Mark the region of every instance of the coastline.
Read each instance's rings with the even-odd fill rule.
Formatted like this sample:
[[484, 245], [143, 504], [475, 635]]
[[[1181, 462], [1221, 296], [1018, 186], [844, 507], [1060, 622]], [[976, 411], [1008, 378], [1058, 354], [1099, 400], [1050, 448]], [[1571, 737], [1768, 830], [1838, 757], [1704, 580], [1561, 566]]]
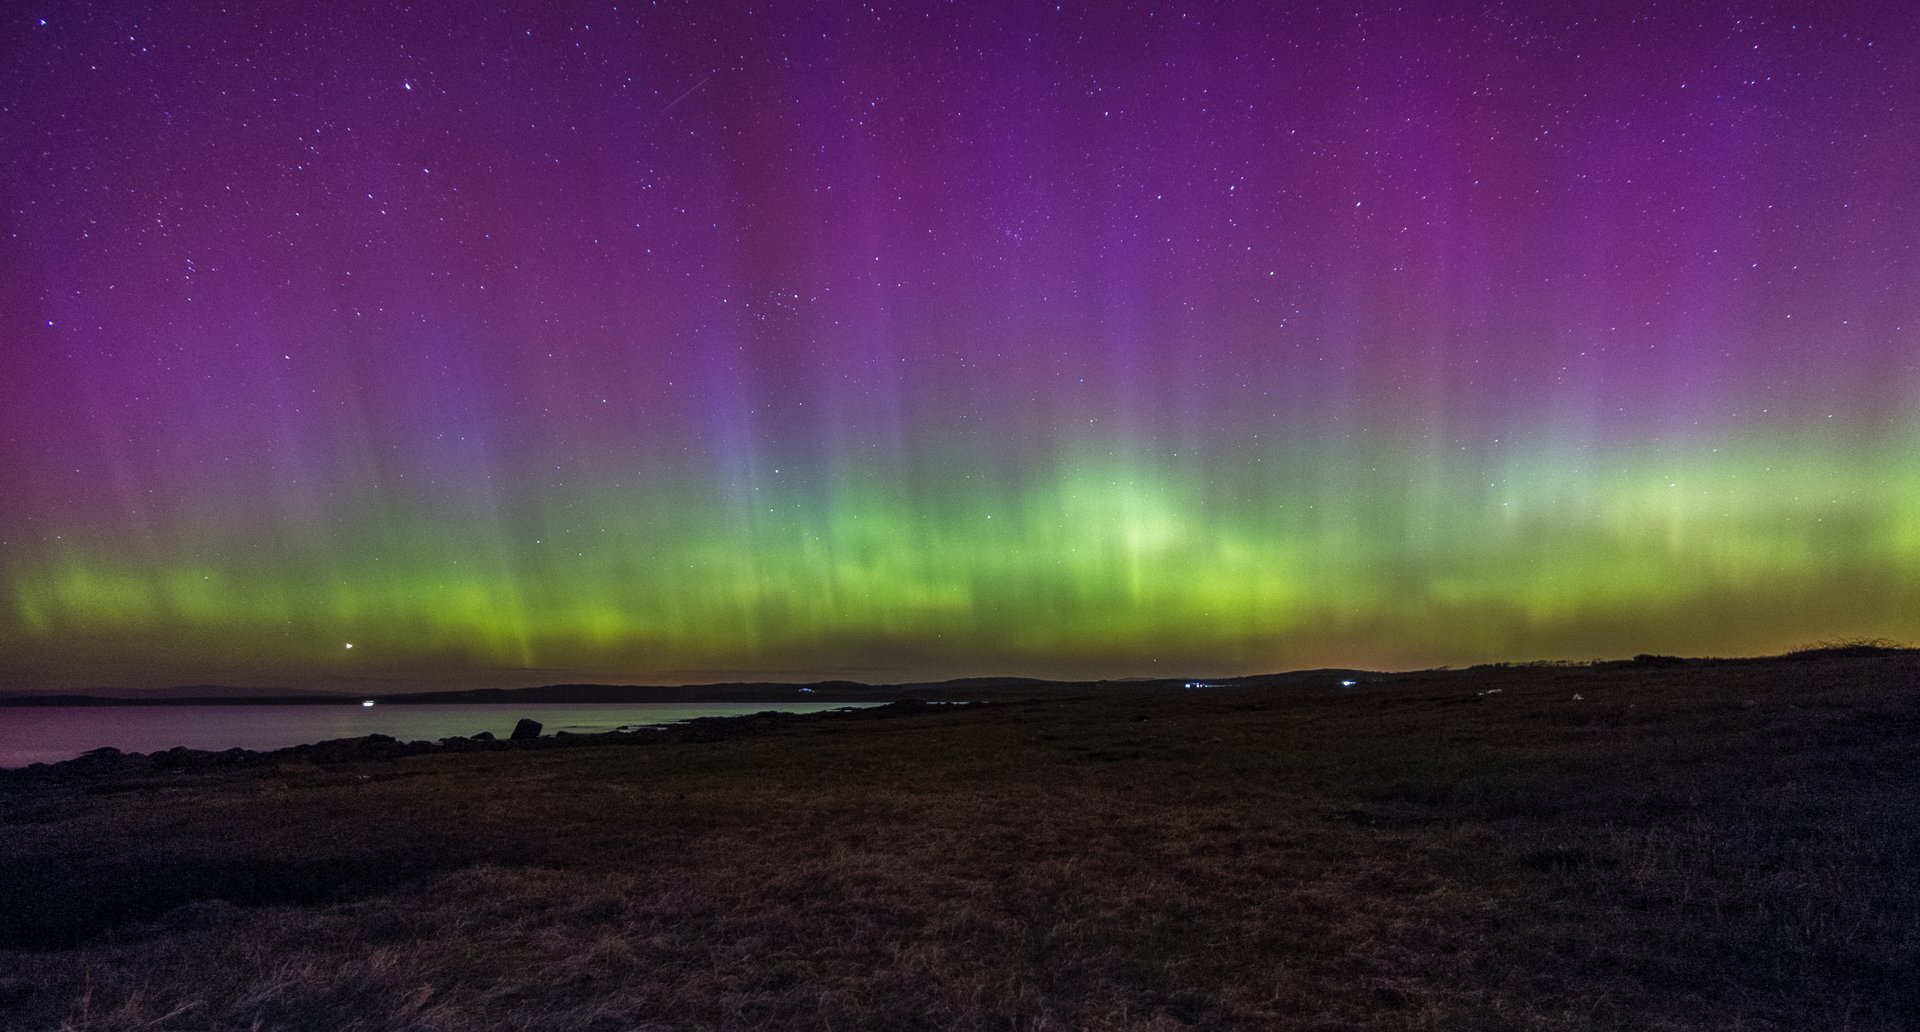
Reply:
[[870, 715], [867, 719], [923, 713], [936, 708], [967, 703], [931, 703], [920, 700], [899, 700], [805, 713], [768, 710], [748, 714], [697, 717], [668, 724], [643, 725], [603, 732], [558, 731], [520, 739], [488, 735], [405, 741], [381, 733], [307, 743], [269, 750], [235, 748], [212, 750], [178, 746], [149, 753], [129, 752], [111, 747], [96, 748], [69, 760], [0, 769], [0, 776], [136, 776], [143, 773], [247, 768], [292, 761], [326, 764], [392, 760], [436, 753], [498, 752], [594, 746], [723, 741], [807, 721]]

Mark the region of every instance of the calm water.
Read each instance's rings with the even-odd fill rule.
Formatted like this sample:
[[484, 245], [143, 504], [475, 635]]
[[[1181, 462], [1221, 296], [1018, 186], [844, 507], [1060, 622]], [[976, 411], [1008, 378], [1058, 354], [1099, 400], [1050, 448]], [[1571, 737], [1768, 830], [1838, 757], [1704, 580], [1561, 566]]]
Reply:
[[126, 752], [150, 753], [178, 746], [212, 750], [234, 748], [267, 750], [333, 739], [385, 733], [402, 741], [431, 740], [486, 731], [505, 738], [520, 718], [527, 717], [543, 723], [543, 733], [605, 731], [625, 726], [663, 724], [703, 716], [732, 716], [774, 709], [801, 714], [859, 704], [721, 703], [709, 704], [643, 703], [620, 705], [585, 704], [511, 705], [287, 705], [62, 707], [0, 707], [0, 768], [70, 759], [92, 749], [110, 746]]

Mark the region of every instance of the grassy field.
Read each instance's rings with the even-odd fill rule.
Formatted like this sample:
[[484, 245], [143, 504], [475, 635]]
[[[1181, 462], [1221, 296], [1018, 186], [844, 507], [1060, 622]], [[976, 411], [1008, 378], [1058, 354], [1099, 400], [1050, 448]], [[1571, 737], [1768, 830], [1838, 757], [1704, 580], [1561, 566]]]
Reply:
[[230, 771], [0, 775], [0, 1026], [9, 1029], [1183, 1029], [1913, 1029], [1920, 1009], [1920, 656], [1834, 656], [1799, 661], [1506, 668], [1391, 676], [1350, 689], [1135, 691], [798, 723], [731, 740], [408, 757], [324, 766], [290, 760]]

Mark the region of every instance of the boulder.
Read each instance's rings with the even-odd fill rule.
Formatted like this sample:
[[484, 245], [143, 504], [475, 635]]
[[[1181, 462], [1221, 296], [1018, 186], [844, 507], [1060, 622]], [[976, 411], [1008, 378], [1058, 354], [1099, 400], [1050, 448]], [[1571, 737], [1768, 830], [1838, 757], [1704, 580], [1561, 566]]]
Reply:
[[68, 769], [89, 770], [106, 770], [118, 767], [127, 755], [114, 747], [101, 747], [87, 752], [65, 763]]
[[151, 754], [151, 759], [156, 767], [177, 770], [198, 770], [210, 767], [219, 761], [219, 754], [201, 750], [190, 749], [183, 746], [177, 746], [170, 749]]
[[509, 738], [515, 741], [537, 739], [540, 735], [544, 726], [539, 722], [527, 718], [523, 718], [518, 721]]
[[95, 773], [132, 773], [151, 768], [152, 763], [147, 757], [140, 754], [128, 754], [111, 747], [104, 747], [90, 751], [61, 765], [67, 769]]

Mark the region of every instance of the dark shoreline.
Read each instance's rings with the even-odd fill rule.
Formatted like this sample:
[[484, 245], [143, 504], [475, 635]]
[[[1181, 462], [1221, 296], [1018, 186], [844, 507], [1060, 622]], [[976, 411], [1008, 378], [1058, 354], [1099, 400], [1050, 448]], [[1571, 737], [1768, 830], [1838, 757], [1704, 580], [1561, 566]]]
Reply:
[[234, 687], [210, 684], [177, 686], [149, 691], [103, 688], [93, 692], [17, 692], [0, 696], [0, 707], [358, 705], [370, 700], [380, 705], [501, 705], [564, 704], [850, 702], [883, 703], [901, 700], [968, 701], [1091, 692], [1160, 691], [1193, 687], [1212, 689], [1314, 687], [1408, 676], [1522, 669], [1599, 670], [1734, 666], [1841, 659], [1868, 659], [1920, 654], [1920, 648], [1877, 639], [1818, 644], [1776, 655], [1737, 657], [1685, 657], [1651, 654], [1615, 659], [1502, 662], [1395, 672], [1347, 668], [1321, 668], [1195, 679], [1172, 676], [1064, 680], [1018, 676], [978, 676], [929, 681], [870, 684], [845, 679], [799, 683], [734, 681], [673, 685], [566, 683], [522, 687], [359, 693]]
[[725, 741], [809, 722], [834, 719], [876, 719], [917, 714], [984, 703], [940, 703], [909, 699], [879, 704], [802, 713], [768, 710], [748, 714], [697, 717], [671, 723], [600, 732], [560, 731], [522, 739], [481, 736], [451, 736], [435, 740], [402, 741], [384, 733], [328, 740], [269, 750], [244, 749], [206, 750], [179, 746], [150, 753], [127, 752], [111, 747], [94, 749], [68, 760], [0, 769], [0, 777], [136, 777], [149, 773], [257, 768], [291, 761], [328, 765], [368, 761], [387, 761], [433, 753], [503, 752], [593, 746]]
[[[839, 680], [804, 683], [736, 682], [678, 685], [630, 685], [566, 683], [519, 688], [493, 688], [351, 694], [340, 692], [287, 693], [209, 685], [164, 689], [152, 694], [20, 693], [0, 697], [0, 707], [102, 706], [357, 705], [369, 699], [380, 705], [416, 705], [439, 704], [483, 705], [679, 703], [888, 702], [904, 699], [957, 701], [1067, 692], [1174, 689], [1193, 682], [1180, 678], [1136, 678], [1085, 680], [1056, 680], [1013, 676], [957, 678], [935, 681], [876, 684]], [[1272, 687], [1334, 683], [1343, 678], [1378, 677], [1378, 672], [1340, 669], [1318, 669], [1206, 679], [1207, 687]]]

